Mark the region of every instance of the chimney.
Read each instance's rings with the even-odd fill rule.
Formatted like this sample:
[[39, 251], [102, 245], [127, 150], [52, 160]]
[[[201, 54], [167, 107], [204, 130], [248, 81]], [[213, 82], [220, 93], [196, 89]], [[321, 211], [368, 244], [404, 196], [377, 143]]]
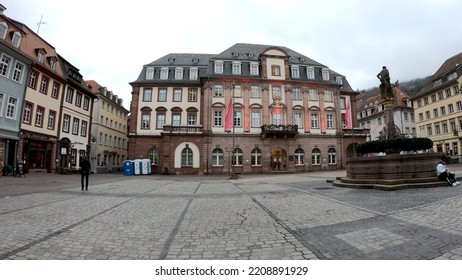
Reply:
[[4, 15], [3, 14], [6, 9], [6, 7], [1, 4], [0, 5], [0, 15]]

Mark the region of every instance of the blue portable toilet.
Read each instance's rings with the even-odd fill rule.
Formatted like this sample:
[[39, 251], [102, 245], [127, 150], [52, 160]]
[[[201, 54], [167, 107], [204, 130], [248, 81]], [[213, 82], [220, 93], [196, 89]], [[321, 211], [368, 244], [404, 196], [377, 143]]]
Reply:
[[134, 162], [131, 160], [125, 160], [124, 163], [124, 176], [130, 176], [134, 175]]

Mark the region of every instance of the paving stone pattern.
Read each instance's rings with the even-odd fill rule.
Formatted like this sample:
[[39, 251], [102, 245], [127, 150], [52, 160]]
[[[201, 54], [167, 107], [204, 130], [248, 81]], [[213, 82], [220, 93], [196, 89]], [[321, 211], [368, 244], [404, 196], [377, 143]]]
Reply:
[[88, 191], [81, 191], [78, 180], [61, 188], [57, 187], [39, 191], [39, 185], [46, 185], [46, 180], [55, 180], [41, 175], [36, 192], [30, 185], [28, 193], [1, 195], [2, 187], [0, 189], [0, 259], [31, 260], [131, 259], [138, 260], [236, 259], [281, 260], [349, 259], [354, 260], [379, 259], [416, 260], [421, 259], [462, 260], [462, 187], [423, 188], [386, 192], [375, 190], [359, 190], [334, 187], [326, 181], [334, 173], [311, 173], [279, 175], [244, 176], [234, 181], [224, 177], [190, 176], [137, 176], [95, 181]]

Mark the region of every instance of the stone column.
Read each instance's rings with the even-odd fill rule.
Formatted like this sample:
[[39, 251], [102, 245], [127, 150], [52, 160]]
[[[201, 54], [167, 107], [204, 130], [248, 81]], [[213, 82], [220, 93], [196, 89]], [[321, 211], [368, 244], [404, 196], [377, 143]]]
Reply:
[[396, 138], [396, 131], [394, 121], [394, 117], [393, 110], [395, 98], [390, 97], [386, 97], [383, 101], [385, 108], [385, 112], [387, 124], [386, 139], [392, 139]]

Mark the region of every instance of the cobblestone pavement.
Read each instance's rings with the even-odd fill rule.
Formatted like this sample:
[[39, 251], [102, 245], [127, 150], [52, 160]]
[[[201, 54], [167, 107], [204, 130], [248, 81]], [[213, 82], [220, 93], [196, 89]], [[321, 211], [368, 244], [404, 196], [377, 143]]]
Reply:
[[[91, 175], [89, 191], [81, 191], [79, 175], [30, 174], [24, 178], [0, 177], [0, 259], [56, 260], [61, 259], [139, 259], [143, 260], [198, 259], [259, 259], [263, 260], [296, 259], [378, 260], [385, 259], [455, 259], [462, 260], [462, 186], [387, 191], [337, 188], [325, 180], [345, 175], [343, 171], [277, 175], [242, 175], [238, 180], [230, 180], [225, 176], [123, 176], [119, 174]], [[451, 167], [459, 176], [462, 172], [462, 165], [455, 165]]]

